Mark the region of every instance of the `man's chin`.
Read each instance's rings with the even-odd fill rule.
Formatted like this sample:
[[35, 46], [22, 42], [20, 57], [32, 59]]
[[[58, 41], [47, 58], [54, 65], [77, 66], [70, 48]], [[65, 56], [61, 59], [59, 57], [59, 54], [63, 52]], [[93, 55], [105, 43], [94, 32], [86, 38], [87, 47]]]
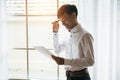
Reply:
[[69, 28], [65, 28], [70, 32], [71, 29]]

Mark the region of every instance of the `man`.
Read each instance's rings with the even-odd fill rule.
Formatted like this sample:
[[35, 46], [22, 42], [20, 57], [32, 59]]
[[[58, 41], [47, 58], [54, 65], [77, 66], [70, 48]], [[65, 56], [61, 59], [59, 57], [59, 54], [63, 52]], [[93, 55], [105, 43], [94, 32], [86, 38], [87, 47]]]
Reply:
[[[65, 4], [63, 5], [59, 8], [57, 13], [58, 21], [55, 21], [51, 24], [53, 24], [53, 33], [54, 45], [55, 51], [56, 53], [60, 53], [64, 48], [66, 56], [65, 58], [54, 56], [52, 54], [52, 57], [56, 62], [58, 65], [65, 65], [67, 80], [90, 80], [90, 77], [87, 69], [89, 66], [93, 66], [94, 62], [93, 45], [92, 43], [93, 39], [90, 33], [88, 33], [85, 29], [84, 30], [78, 22], [77, 19], [78, 11], [75, 5]], [[60, 44], [59, 41], [58, 33], [59, 29], [59, 23], [57, 22], [61, 21], [62, 23], [70, 33], [70, 37], [69, 38], [67, 42], [67, 40]]]

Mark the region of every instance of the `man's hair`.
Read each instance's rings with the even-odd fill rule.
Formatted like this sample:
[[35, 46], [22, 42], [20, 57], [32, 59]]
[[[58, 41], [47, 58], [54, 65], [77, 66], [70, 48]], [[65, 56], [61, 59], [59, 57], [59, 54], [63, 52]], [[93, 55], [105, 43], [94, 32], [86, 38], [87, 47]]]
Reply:
[[78, 11], [75, 5], [67, 4], [65, 4], [63, 5], [58, 9], [57, 16], [59, 18], [63, 16], [65, 12], [66, 13], [70, 15], [71, 15], [74, 11], [77, 17], [78, 13]]

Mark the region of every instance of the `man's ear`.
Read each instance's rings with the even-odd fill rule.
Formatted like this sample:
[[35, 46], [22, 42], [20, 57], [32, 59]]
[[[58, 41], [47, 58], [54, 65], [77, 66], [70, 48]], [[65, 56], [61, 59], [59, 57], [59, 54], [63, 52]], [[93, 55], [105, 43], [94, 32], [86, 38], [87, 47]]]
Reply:
[[75, 12], [73, 12], [72, 15], [72, 17], [76, 18], [77, 16]]

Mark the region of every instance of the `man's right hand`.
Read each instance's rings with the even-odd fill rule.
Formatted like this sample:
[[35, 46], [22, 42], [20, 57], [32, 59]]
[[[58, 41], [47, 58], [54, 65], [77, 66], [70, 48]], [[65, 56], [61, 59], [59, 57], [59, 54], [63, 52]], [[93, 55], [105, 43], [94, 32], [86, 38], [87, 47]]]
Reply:
[[53, 23], [52, 21], [53, 27], [53, 32], [58, 32], [59, 28], [59, 23], [58, 22], [60, 21], [54, 21]]

